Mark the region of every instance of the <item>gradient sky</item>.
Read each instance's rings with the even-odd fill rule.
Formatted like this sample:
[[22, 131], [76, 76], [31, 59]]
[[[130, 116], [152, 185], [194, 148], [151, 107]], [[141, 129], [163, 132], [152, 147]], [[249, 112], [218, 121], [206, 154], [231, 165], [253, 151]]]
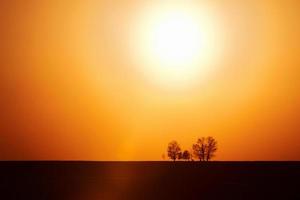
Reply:
[[189, 149], [199, 136], [213, 136], [219, 141], [219, 149], [216, 160], [300, 160], [300, 38], [300, 2], [295, 0], [269, 1], [265, 0], [233, 1], [198, 1], [197, 6], [202, 7], [209, 4], [218, 24], [222, 38], [220, 45], [224, 50], [214, 72], [191, 87], [179, 90], [166, 88], [155, 82], [155, 75], [148, 75], [141, 63], [135, 64], [133, 49], [136, 44], [132, 36], [141, 13], [149, 7], [149, 2], [159, 6], [159, 1], [144, 1], [42, 0], [14, 0], [1, 2], [1, 31], [0, 106], [1, 110], [0, 137], [0, 160], [26, 159], [61, 160], [160, 160], [170, 140], [176, 139], [184, 149]]

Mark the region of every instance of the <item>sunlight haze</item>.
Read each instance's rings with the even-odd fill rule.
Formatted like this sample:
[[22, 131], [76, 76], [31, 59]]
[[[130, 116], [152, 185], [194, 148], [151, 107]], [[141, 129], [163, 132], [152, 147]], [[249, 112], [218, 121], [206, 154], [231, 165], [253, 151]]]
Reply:
[[13, 0], [1, 3], [1, 15], [8, 22], [1, 24], [1, 91], [0, 160], [161, 160], [170, 141], [177, 140], [183, 149], [191, 149], [191, 145], [200, 137], [212, 136], [218, 140], [218, 152], [215, 160], [300, 160], [299, 142], [300, 138], [300, 41], [299, 37], [300, 1], [288, 0], [218, 1], [136, 1], [132, 0], [114, 1], [75, 0], [45, 1], [30, 0], [26, 1]]

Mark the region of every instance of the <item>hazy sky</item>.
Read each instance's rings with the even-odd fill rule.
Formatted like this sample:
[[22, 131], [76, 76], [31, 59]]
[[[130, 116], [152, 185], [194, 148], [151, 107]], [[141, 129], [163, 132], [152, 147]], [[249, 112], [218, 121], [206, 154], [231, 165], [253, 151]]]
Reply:
[[[160, 15], [150, 10], [153, 8], [174, 7], [174, 0], [163, 5], [158, 1], [123, 1], [59, 0], [55, 1], [31, 0], [24, 1], [12, 0], [1, 3], [1, 36], [0, 101], [1, 105], [0, 142], [0, 159], [13, 159], [124, 160], [159, 160], [165, 151], [169, 141], [176, 139], [184, 149], [189, 149], [199, 136], [213, 136], [219, 141], [219, 149], [216, 160], [300, 160], [300, 38], [300, 1], [293, 0], [271, 1], [264, 0], [240, 1], [185, 1], [179, 5], [185, 8], [199, 9], [207, 18], [207, 25], [201, 27], [204, 31], [214, 26], [214, 49], [220, 53], [212, 53], [209, 63], [196, 65], [198, 70], [192, 72], [187, 70], [184, 78], [174, 83], [156, 60], [147, 62], [139, 60], [139, 55], [149, 53], [147, 42], [139, 37], [140, 31], [147, 35], [147, 20], [143, 21], [144, 16], [156, 18]], [[181, 87], [185, 82], [194, 83]]]

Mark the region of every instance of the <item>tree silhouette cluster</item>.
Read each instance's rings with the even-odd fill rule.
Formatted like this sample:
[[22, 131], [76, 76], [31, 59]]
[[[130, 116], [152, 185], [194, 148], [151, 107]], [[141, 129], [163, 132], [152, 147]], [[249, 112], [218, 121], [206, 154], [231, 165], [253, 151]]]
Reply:
[[192, 145], [192, 150], [190, 151], [186, 150], [182, 151], [177, 141], [172, 141], [168, 144], [167, 153], [168, 157], [172, 160], [174, 161], [179, 160], [183, 160], [187, 161], [190, 160], [194, 160], [194, 158], [200, 161], [209, 161], [214, 157], [218, 148], [217, 147], [217, 141], [212, 137], [202, 137], [197, 140], [195, 144]]

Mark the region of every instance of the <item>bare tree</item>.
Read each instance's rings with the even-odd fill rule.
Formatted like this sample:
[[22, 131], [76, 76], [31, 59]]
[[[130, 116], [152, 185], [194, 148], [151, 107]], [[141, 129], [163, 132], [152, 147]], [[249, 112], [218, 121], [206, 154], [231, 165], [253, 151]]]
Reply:
[[186, 160], [186, 161], [190, 160], [191, 156], [190, 152], [188, 150], [184, 150], [186, 151], [183, 151], [182, 155], [182, 159]]
[[208, 138], [203, 137], [198, 139], [196, 144], [193, 144], [193, 152], [196, 157], [201, 161], [208, 161], [215, 156], [215, 152], [217, 151], [217, 141], [212, 137], [206, 137]]
[[193, 152], [195, 156], [196, 157], [200, 160], [198, 161], [204, 161], [206, 156], [206, 138], [203, 137], [198, 139], [196, 144], [193, 144]]
[[212, 137], [207, 137], [206, 140], [206, 161], [208, 161], [215, 156], [215, 152], [217, 151], [217, 141]]
[[168, 157], [174, 161], [176, 161], [176, 159], [179, 159], [181, 151], [181, 149], [179, 145], [176, 141], [173, 141], [169, 143], [168, 146], [167, 150], [168, 156]]

